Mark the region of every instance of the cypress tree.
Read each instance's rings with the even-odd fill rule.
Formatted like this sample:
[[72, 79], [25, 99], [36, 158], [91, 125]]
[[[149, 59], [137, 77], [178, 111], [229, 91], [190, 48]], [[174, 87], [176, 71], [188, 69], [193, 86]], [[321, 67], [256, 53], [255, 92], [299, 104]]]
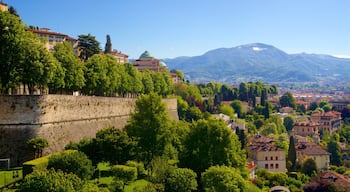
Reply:
[[292, 137], [291, 135], [290, 140], [288, 152], [288, 156], [287, 159], [291, 164], [290, 169], [289, 167], [289, 171], [294, 171], [296, 167], [296, 154], [295, 143], [293, 135]]
[[112, 45], [111, 40], [109, 35], [107, 35], [106, 38], [105, 50], [104, 51], [105, 54], [113, 52], [112, 51]]

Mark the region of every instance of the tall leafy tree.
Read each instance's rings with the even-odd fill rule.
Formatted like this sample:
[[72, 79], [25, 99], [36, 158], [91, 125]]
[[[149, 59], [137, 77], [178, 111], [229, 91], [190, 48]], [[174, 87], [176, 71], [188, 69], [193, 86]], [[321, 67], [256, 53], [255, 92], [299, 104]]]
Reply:
[[294, 97], [291, 92], [287, 92], [285, 93], [280, 97], [280, 101], [279, 101], [281, 106], [284, 107], [290, 107], [294, 109], [296, 108], [296, 102]]
[[135, 112], [130, 118], [128, 123], [125, 127], [126, 132], [129, 136], [137, 141], [137, 155], [139, 160], [143, 161], [147, 164], [156, 156], [161, 156], [163, 153], [166, 144], [162, 136], [166, 133], [169, 128], [169, 118], [164, 103], [162, 103], [161, 97], [156, 94], [152, 93], [148, 95], [142, 95], [137, 99], [135, 108]]
[[331, 153], [330, 160], [330, 164], [338, 166], [342, 165], [341, 164], [341, 152], [340, 147], [337, 140], [333, 137], [332, 136], [327, 146], [327, 151]]
[[239, 89], [239, 100], [244, 101], [248, 101], [248, 96], [249, 88], [247, 84], [243, 82], [241, 84], [240, 82]]
[[213, 119], [207, 120], [201, 120], [192, 123], [192, 127], [184, 143], [185, 147], [184, 153], [180, 155], [180, 164], [193, 170], [198, 174], [204, 171], [211, 166], [218, 165], [223, 165], [235, 167], [240, 168], [244, 168], [246, 160], [244, 153], [241, 149], [239, 141], [237, 135], [234, 135], [230, 129], [226, 126], [224, 122], [219, 120]]
[[99, 53], [101, 49], [100, 48], [100, 44], [96, 39], [96, 37], [91, 35], [92, 34], [85, 35], [81, 34], [83, 35], [79, 35], [78, 38], [79, 45], [78, 45], [80, 49], [80, 53], [79, 57], [82, 61], [86, 62], [89, 58], [95, 54]]
[[0, 84], [1, 92], [7, 94], [20, 83], [20, 75], [22, 64], [25, 60], [24, 53], [25, 46], [24, 40], [26, 37], [26, 33], [25, 28], [21, 21], [18, 17], [13, 15], [8, 12], [1, 11], [0, 14], [0, 76]]
[[293, 117], [289, 116], [285, 117], [283, 120], [283, 124], [285, 127], [287, 131], [288, 132], [292, 131], [294, 123], [294, 121]]
[[141, 79], [143, 86], [143, 91], [141, 91], [145, 94], [148, 94], [154, 92], [154, 86], [151, 74], [152, 72], [153, 71], [145, 70], [141, 72]]
[[65, 89], [69, 91], [79, 90], [85, 85], [84, 68], [83, 64], [81, 62], [78, 57], [74, 54], [73, 49], [73, 47], [68, 42], [64, 42], [64, 43], [55, 44], [53, 56], [60, 62], [64, 71], [65, 75], [64, 77]]
[[290, 166], [289, 171], [294, 171], [296, 167], [296, 151], [294, 137], [292, 136], [290, 136], [290, 140], [289, 145], [288, 154], [287, 161], [290, 162]]

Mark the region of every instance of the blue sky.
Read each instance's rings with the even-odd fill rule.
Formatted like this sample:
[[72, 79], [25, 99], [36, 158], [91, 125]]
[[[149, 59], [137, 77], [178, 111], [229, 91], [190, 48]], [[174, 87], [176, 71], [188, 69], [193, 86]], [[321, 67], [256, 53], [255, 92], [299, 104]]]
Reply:
[[25, 24], [49, 28], [53, 31], [64, 33], [76, 38], [81, 34], [93, 34], [104, 48], [107, 33], [111, 36], [113, 48], [128, 54], [130, 58], [137, 58], [146, 50], [150, 51], [156, 58], [173, 58], [179, 56], [192, 56], [201, 55], [210, 50], [223, 47], [233, 47], [244, 44], [259, 42], [272, 45], [288, 53], [312, 53], [338, 55], [350, 55], [350, 0], [344, 0], [199, 0], [103, 0], [99, 1], [93, 0], [62, 0], [58, 1], [46, 0], [35, 0], [31, 1], [19, 0], [3, 0], [3, 2], [15, 7]]

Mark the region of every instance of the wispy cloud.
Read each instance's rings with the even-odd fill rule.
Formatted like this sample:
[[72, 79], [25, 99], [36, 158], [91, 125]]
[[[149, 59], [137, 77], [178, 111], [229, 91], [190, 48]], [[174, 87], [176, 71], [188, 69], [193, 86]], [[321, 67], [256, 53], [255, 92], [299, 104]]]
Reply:
[[350, 55], [333, 55], [334, 57], [341, 58], [345, 58], [350, 59]]

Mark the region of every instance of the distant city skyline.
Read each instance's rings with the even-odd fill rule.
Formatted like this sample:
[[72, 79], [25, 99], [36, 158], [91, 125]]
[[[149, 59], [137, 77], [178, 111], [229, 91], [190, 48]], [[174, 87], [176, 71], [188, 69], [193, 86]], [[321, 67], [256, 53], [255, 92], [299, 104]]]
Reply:
[[92, 34], [100, 43], [100, 48], [104, 48], [107, 33], [111, 36], [113, 48], [128, 54], [130, 59], [137, 59], [146, 49], [157, 58], [172, 58], [180, 56], [194, 56], [201, 55], [210, 50], [223, 47], [228, 48], [258, 42], [272, 45], [288, 53], [305, 53], [327, 54], [344, 57], [350, 57], [350, 0], [344, 0], [250, 0], [175, 0], [121, 1], [107, 0], [101, 1], [83, 0], [67, 1], [69, 0], [53, 1], [38, 0], [32, 1], [3, 0], [3, 2], [15, 8], [25, 24], [49, 28], [53, 31], [63, 33], [76, 38], [81, 34]]

